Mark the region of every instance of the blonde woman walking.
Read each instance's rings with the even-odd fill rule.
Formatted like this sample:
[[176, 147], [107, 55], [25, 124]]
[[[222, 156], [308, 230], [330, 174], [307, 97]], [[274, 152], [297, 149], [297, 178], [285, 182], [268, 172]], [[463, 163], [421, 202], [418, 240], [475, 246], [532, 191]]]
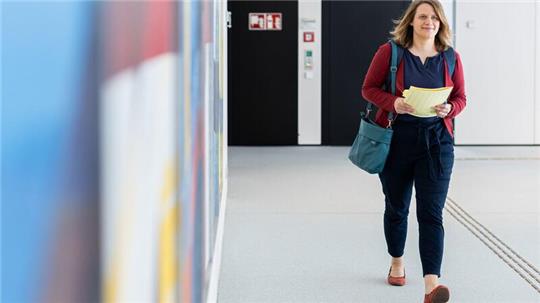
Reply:
[[[379, 47], [371, 63], [362, 88], [362, 94], [365, 99], [375, 104], [379, 109], [376, 116], [376, 122], [385, 128], [388, 124], [387, 115], [391, 111], [395, 116], [392, 126], [394, 132], [388, 157], [384, 169], [379, 175], [385, 197], [384, 231], [391, 262], [387, 280], [390, 285], [402, 286], [406, 284], [405, 266], [403, 257], [407, 230], [407, 221], [413, 184], [416, 190], [417, 218], [419, 226], [419, 247], [425, 285], [424, 303], [448, 302], [450, 295], [449, 287], [439, 284], [444, 245], [443, 211], [454, 161], [453, 134], [453, 119], [464, 109], [466, 102], [462, 64], [459, 56], [451, 47], [451, 32], [441, 4], [436, 0], [423, 0], [412, 2], [391, 33], [393, 42], [398, 46], [401, 56], [397, 68], [395, 96], [390, 93], [388, 82], [390, 68], [391, 44], [387, 43]], [[454, 87], [446, 103], [435, 106], [436, 117], [421, 118], [411, 115], [415, 110], [402, 98], [402, 92], [412, 86], [427, 88]]]

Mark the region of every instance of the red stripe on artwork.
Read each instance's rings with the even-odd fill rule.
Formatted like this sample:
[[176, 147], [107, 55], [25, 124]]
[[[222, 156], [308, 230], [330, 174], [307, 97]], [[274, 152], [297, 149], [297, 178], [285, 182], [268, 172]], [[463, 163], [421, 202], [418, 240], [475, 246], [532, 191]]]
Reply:
[[146, 3], [143, 41], [143, 60], [145, 60], [168, 52], [172, 52], [176, 49], [173, 42], [174, 41], [173, 18], [175, 14], [176, 7], [175, 2], [169, 1], [150, 1]]
[[134, 1], [122, 2], [111, 1], [103, 4], [101, 28], [102, 38], [102, 56], [104, 64], [104, 76], [107, 78], [125, 69], [134, 67], [146, 60], [159, 55], [177, 50], [175, 21], [177, 6], [176, 2], [170, 1], [154, 1], [140, 2]]
[[202, 40], [204, 44], [213, 42], [212, 41], [212, 25], [213, 23], [211, 17], [212, 19], [212, 2], [210, 1], [203, 1], [202, 6], [202, 20], [201, 24], [202, 30]]

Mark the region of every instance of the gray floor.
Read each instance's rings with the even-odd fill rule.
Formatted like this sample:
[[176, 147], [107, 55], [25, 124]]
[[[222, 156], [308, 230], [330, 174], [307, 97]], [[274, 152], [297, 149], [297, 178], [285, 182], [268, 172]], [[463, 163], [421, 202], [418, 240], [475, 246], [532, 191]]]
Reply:
[[[424, 291], [420, 259], [418, 249], [418, 237], [414, 197], [411, 203], [408, 235], [404, 257], [408, 284], [403, 287], [393, 287], [385, 284], [390, 258], [386, 251], [382, 222], [384, 208], [383, 197], [377, 176], [364, 173], [352, 165], [347, 159], [348, 147], [299, 146], [295, 147], [229, 147], [229, 183], [218, 299], [219, 303], [263, 302], [422, 302]], [[534, 287], [540, 288], [539, 275], [532, 270], [533, 276], [528, 276], [487, 240], [474, 234], [456, 210], [458, 205], [471, 216], [538, 270], [540, 263], [540, 147], [456, 147], [456, 159], [448, 197], [454, 202], [448, 202], [444, 213], [445, 245], [441, 282], [451, 288], [451, 302], [540, 302], [540, 294]], [[527, 282], [518, 272], [531, 282]]]

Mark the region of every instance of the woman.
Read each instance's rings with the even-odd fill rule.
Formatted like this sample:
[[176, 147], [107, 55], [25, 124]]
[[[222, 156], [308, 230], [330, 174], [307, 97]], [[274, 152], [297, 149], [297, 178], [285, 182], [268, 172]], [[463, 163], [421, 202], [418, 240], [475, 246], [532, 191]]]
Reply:
[[[388, 76], [391, 52], [391, 47], [389, 43], [380, 46], [373, 59], [365, 79], [362, 90], [363, 97], [379, 107], [375, 121], [382, 126], [388, 126], [387, 115], [389, 111], [393, 112], [395, 118], [392, 127], [394, 131], [389, 154], [384, 169], [379, 175], [385, 197], [384, 230], [388, 251], [392, 258], [390, 270], [387, 280], [392, 285], [405, 285], [405, 273], [403, 257], [407, 229], [407, 220], [413, 183], [415, 187], [417, 204], [417, 218], [419, 226], [419, 246], [425, 286], [424, 302], [447, 302], [449, 298], [449, 288], [438, 283], [443, 254], [444, 232], [442, 215], [454, 161], [452, 120], [464, 109], [466, 102], [462, 65], [459, 54], [455, 53], [455, 69], [452, 76], [449, 72], [445, 52], [451, 46], [451, 36], [450, 29], [441, 4], [436, 0], [423, 0], [412, 2], [392, 32], [394, 42], [403, 48], [403, 56], [398, 66], [396, 80], [396, 96], [382, 89]], [[454, 87], [446, 103], [433, 107], [437, 116], [425, 118], [413, 116], [414, 109], [401, 98], [404, 89], [408, 89], [411, 85], [424, 88]]]

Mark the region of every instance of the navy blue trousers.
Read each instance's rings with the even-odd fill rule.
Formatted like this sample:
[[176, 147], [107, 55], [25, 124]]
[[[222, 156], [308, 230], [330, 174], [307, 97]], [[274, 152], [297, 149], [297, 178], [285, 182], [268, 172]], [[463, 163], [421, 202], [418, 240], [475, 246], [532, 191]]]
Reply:
[[404, 249], [407, 233], [407, 221], [413, 186], [415, 185], [417, 209], [417, 219], [419, 226], [419, 246], [423, 275], [432, 274], [440, 275], [444, 246], [443, 210], [447, 194], [454, 161], [454, 154], [453, 139], [447, 130], [441, 118], [436, 117], [424, 118], [417, 118], [410, 115], [399, 115], [393, 125], [394, 132], [388, 157], [384, 169], [379, 175], [385, 197], [384, 230], [389, 254], [394, 257], [401, 257], [404, 253]]

